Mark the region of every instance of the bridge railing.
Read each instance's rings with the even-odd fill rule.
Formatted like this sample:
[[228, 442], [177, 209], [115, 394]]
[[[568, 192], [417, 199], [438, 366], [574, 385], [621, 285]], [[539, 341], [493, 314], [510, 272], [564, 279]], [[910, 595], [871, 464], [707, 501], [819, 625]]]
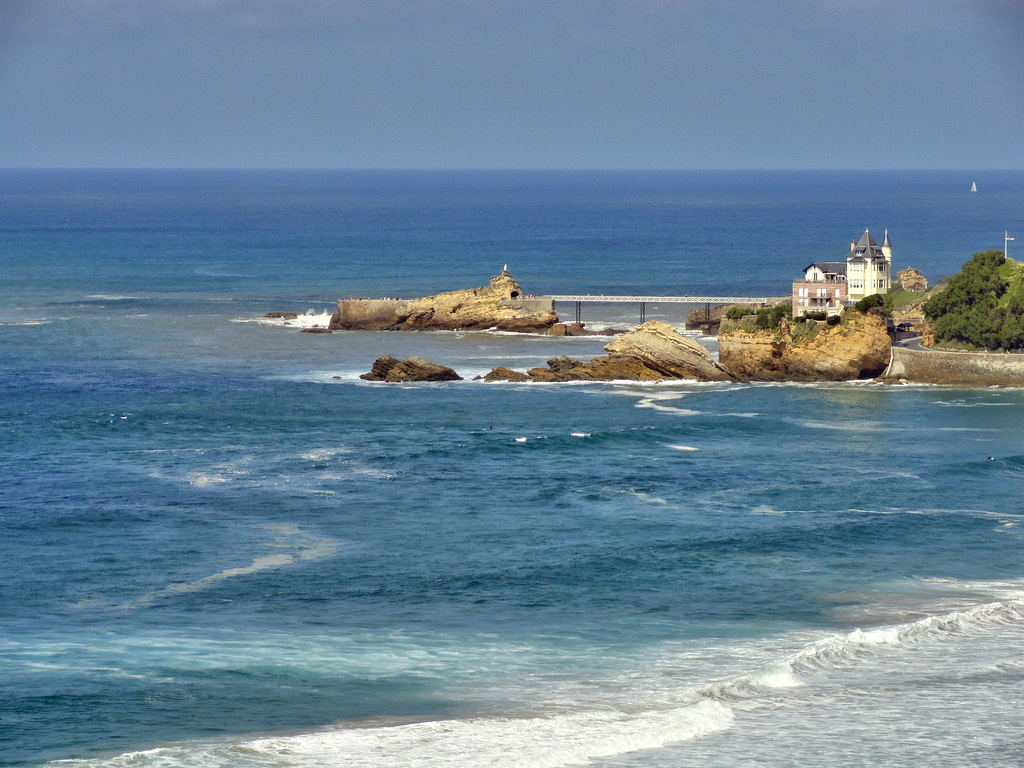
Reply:
[[706, 296], [650, 296], [594, 295], [589, 294], [585, 295], [547, 295], [536, 297], [556, 301], [590, 302], [597, 303], [691, 303], [695, 304], [718, 303], [740, 303], [763, 304], [769, 300], [765, 297]]

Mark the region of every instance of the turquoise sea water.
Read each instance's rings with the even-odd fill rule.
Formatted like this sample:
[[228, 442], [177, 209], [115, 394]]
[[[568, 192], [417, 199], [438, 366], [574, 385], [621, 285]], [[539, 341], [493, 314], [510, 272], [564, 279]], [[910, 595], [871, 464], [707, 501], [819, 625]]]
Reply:
[[[524, 370], [556, 355], [597, 356], [607, 338], [560, 339], [487, 333], [299, 333], [300, 325], [324, 322], [338, 296], [413, 296], [484, 284], [506, 263], [527, 293], [782, 294], [807, 262], [840, 256], [865, 227], [892, 237], [896, 267], [916, 266], [934, 280], [1024, 225], [1024, 174], [856, 173], [80, 172], [3, 171], [0, 182], [0, 764], [83, 766], [451, 766], [1020, 765], [1024, 678], [1024, 390], [881, 386], [866, 382], [813, 385], [636, 384], [488, 385], [471, 378], [500, 364]], [[468, 380], [442, 385], [378, 385], [357, 379], [383, 353], [424, 356], [452, 366]], [[636, 307], [587, 305], [583, 317], [593, 328], [633, 324]], [[646, 316], [680, 324], [687, 307], [648, 305]], [[296, 324], [263, 319], [271, 309], [303, 312]]]

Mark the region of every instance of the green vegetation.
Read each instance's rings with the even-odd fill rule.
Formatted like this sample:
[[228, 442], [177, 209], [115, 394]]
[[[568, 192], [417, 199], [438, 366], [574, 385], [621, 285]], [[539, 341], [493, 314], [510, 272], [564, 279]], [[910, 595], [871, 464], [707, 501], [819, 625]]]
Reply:
[[886, 294], [886, 304], [891, 306], [894, 309], [908, 307], [922, 300], [928, 295], [929, 291], [909, 291], [897, 284]]
[[873, 312], [879, 313], [886, 317], [890, 317], [895, 309], [912, 305], [926, 296], [927, 291], [914, 292], [908, 291], [898, 285], [892, 288], [885, 295], [879, 294], [872, 294], [855, 303], [855, 308], [862, 313]]
[[839, 324], [843, 321], [840, 315], [834, 315], [827, 318], [827, 325], [834, 326]]
[[[866, 313], [871, 310], [877, 308], [883, 313], [885, 313], [886, 298], [881, 295], [876, 293], [867, 296], [856, 302], [855, 309], [862, 313]], [[891, 312], [891, 307], [889, 311]]]
[[758, 311], [756, 308], [748, 306], [731, 306], [726, 311], [726, 318], [730, 320], [737, 320], [749, 315], [756, 315]]
[[726, 312], [726, 318], [730, 320], [739, 320], [744, 325], [748, 326], [752, 324], [754, 328], [761, 330], [766, 329], [777, 329], [783, 321], [789, 319], [792, 313], [792, 304], [788, 302], [771, 307], [758, 309], [753, 307], [739, 306], [730, 307]]
[[990, 350], [1024, 348], [1024, 267], [1011, 260], [1007, 260], [1001, 251], [988, 250], [975, 254], [963, 267], [960, 273], [951, 277], [945, 290], [931, 298], [924, 306], [925, 315], [935, 323], [935, 339], [937, 343], [963, 344]]
[[792, 304], [788, 302], [771, 307], [757, 310], [755, 325], [757, 329], [777, 329], [780, 325], [782, 321], [791, 317], [792, 311]]

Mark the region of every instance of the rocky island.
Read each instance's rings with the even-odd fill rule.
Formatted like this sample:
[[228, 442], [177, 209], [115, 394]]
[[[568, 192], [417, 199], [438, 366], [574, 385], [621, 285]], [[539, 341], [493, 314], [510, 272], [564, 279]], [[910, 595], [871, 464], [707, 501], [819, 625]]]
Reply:
[[366, 300], [356, 299], [341, 299], [329, 325], [330, 330], [495, 330], [512, 332], [570, 334], [571, 329], [559, 323], [552, 301], [527, 297], [506, 268], [498, 275], [492, 277], [488, 286], [447, 292], [428, 297], [407, 300], [395, 299]]

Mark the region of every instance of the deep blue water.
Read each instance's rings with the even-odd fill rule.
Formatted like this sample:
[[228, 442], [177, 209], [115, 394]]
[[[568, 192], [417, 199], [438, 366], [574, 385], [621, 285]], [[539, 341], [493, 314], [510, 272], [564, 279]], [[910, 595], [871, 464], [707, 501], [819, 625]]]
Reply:
[[[339, 296], [413, 296], [483, 284], [506, 263], [527, 293], [783, 293], [807, 262], [841, 256], [866, 226], [891, 233], [896, 269], [913, 265], [934, 279], [1024, 227], [1024, 173], [461, 172], [0, 172], [0, 184], [0, 764], [24, 766], [71, 758], [74, 765], [603, 766], [774, 765], [1018, 765], [1024, 693], [1023, 390], [832, 385], [487, 385], [470, 378], [499, 364], [523, 370], [556, 355], [597, 356], [606, 338], [561, 339], [482, 333], [311, 335], [261, 316], [271, 310], [303, 311], [321, 321]], [[422, 355], [456, 367], [468, 380], [444, 385], [369, 385], [357, 379], [381, 353]], [[592, 325], [632, 323], [631, 307], [586, 307]], [[686, 307], [654, 305], [647, 315], [679, 324]]]

